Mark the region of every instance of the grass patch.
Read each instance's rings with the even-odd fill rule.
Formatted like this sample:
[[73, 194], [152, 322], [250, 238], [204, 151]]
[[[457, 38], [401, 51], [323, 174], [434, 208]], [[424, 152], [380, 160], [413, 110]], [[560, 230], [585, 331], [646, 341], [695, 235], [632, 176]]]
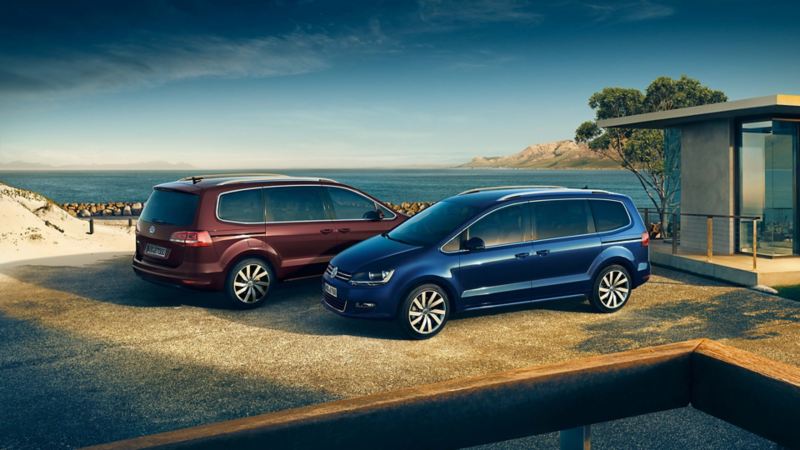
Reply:
[[789, 286], [779, 286], [774, 288], [778, 291], [778, 295], [782, 297], [797, 301], [800, 301], [800, 285], [791, 285]]

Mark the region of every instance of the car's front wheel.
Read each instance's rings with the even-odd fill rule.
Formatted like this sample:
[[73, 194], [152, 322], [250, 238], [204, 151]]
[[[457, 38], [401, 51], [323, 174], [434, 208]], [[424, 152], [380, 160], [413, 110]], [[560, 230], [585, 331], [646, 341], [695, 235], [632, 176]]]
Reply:
[[450, 302], [446, 292], [440, 287], [434, 284], [425, 284], [411, 291], [406, 298], [402, 306], [398, 317], [401, 327], [410, 338], [417, 339], [426, 339], [434, 336], [443, 329], [449, 317]]
[[226, 283], [226, 287], [227, 295], [232, 305], [237, 308], [253, 308], [262, 304], [266, 300], [270, 293], [274, 283], [274, 274], [269, 264], [259, 259], [251, 258], [238, 262], [230, 271]]
[[611, 313], [620, 310], [627, 302], [630, 297], [632, 289], [631, 277], [627, 269], [620, 265], [610, 265], [602, 270], [597, 276], [594, 283], [593, 292], [590, 298], [592, 304], [595, 309], [604, 313]]

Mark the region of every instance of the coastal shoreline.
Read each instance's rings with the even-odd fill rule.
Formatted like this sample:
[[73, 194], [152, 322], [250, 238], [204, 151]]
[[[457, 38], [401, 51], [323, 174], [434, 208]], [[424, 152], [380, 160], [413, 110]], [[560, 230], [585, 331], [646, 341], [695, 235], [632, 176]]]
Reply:
[[[115, 201], [113, 202], [99, 203], [91, 202], [80, 202], [62, 203], [58, 205], [70, 215], [81, 219], [96, 218], [108, 219], [125, 218], [137, 218], [141, 213], [146, 202]], [[423, 210], [433, 204], [433, 202], [415, 201], [410, 201], [398, 203], [382, 202], [387, 206], [396, 212], [410, 216], [415, 214]]]

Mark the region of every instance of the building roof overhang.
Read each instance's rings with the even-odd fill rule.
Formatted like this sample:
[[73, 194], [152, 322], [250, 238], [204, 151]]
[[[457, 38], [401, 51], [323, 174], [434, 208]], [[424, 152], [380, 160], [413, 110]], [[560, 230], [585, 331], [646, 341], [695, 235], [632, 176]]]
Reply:
[[684, 108], [599, 120], [598, 125], [604, 128], [650, 128], [657, 129], [673, 127], [691, 123], [713, 120], [766, 115], [788, 115], [795, 116], [800, 115], [800, 95], [777, 94], [769, 96]]

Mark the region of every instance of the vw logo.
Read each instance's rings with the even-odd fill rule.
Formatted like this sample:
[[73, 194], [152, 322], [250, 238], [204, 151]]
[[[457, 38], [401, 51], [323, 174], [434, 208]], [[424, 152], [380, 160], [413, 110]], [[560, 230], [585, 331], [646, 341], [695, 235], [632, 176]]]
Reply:
[[331, 278], [335, 278], [338, 272], [338, 268], [334, 266], [333, 266], [330, 274]]
[[154, 234], [156, 230], [155, 226], [153, 225], [151, 225], [148, 230], [148, 231], [150, 234]]

